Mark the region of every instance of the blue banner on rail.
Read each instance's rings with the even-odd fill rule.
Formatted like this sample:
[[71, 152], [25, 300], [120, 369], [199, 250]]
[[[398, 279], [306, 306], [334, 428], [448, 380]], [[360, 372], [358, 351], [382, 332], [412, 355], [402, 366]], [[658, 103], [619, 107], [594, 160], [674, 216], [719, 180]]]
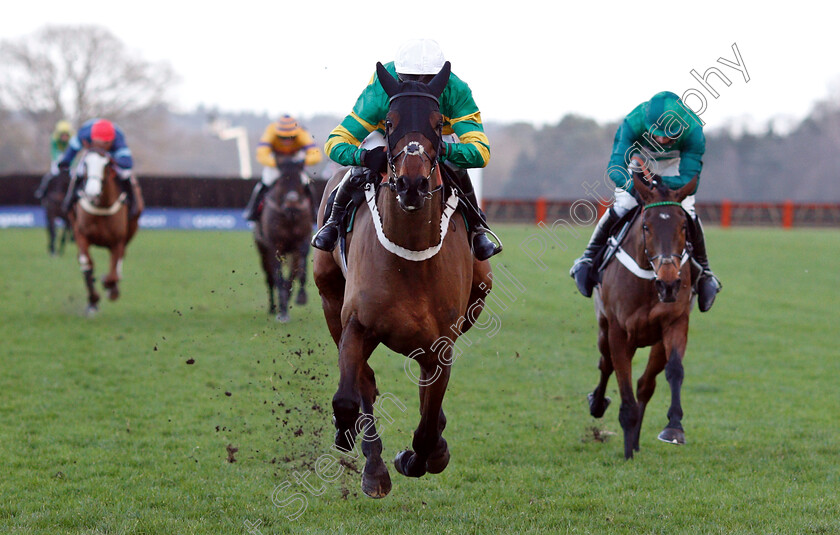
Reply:
[[[140, 218], [140, 227], [144, 229], [220, 230], [250, 230], [252, 225], [243, 218], [241, 209], [190, 209], [146, 208]], [[19, 227], [45, 227], [45, 213], [42, 208], [31, 206], [0, 206], [0, 228]]]

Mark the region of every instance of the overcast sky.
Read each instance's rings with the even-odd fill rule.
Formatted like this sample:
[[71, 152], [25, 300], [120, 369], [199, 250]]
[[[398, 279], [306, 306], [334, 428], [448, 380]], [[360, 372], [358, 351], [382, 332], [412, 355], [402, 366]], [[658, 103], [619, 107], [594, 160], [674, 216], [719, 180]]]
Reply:
[[[322, 114], [346, 115], [373, 72], [376, 61], [389, 61], [405, 38], [426, 37], [437, 39], [457, 74], [470, 85], [485, 122], [555, 123], [569, 112], [603, 121], [619, 120], [637, 104], [665, 88], [681, 95], [691, 88], [702, 91], [708, 102], [703, 118], [712, 129], [731, 123], [759, 125], [774, 117], [789, 121], [805, 116], [817, 100], [840, 96], [840, 39], [834, 10], [824, 11], [831, 3], [806, 1], [784, 3], [784, 10], [774, 8], [772, 2], [746, 8], [736, 1], [576, 3], [525, 0], [497, 2], [423, 1], [283, 1], [187, 2], [150, 0], [145, 2], [20, 2], [0, 19], [0, 39], [15, 39], [49, 24], [98, 24], [104, 26], [144, 59], [169, 62], [181, 78], [171, 95], [182, 111], [202, 104], [225, 111], [286, 112], [303, 116]], [[715, 65], [732, 81], [729, 87], [715, 76], [709, 80], [720, 96], [715, 100], [689, 72], [693, 69], [702, 74]], [[750, 82], [738, 71], [718, 63], [719, 57], [736, 62], [732, 45], [736, 43]], [[698, 109], [699, 98], [686, 100]]]

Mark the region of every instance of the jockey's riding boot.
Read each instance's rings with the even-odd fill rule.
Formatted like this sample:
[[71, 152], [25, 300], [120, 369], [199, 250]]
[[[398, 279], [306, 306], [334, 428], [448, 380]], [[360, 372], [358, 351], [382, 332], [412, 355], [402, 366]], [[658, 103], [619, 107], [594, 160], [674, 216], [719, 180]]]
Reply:
[[[469, 214], [467, 218], [470, 227], [473, 233], [472, 243], [474, 255], [478, 261], [486, 260], [502, 251], [503, 247], [494, 243], [488, 238], [486, 233], [489, 229], [486, 222], [486, 216], [480, 209], [476, 208], [477, 213], [472, 210], [468, 210]], [[473, 206], [477, 206], [477, 200], [473, 191], [470, 195]]]
[[80, 186], [80, 182], [73, 177], [70, 185], [61, 206], [62, 212], [65, 214], [69, 214], [79, 196], [78, 190]]
[[369, 171], [362, 167], [354, 167], [347, 178], [340, 183], [336, 191], [329, 216], [321, 228], [313, 237], [311, 241], [311, 246], [330, 253], [335, 247], [339, 236], [339, 226], [343, 220], [347, 209], [353, 199], [353, 191], [363, 186], [369, 179]]
[[592, 292], [596, 282], [595, 278], [591, 276], [591, 271], [594, 259], [601, 250], [606, 244], [612, 226], [621, 218], [611, 206], [598, 222], [587, 246], [582, 256], [577, 259], [570, 270], [570, 276], [574, 279], [579, 292], [585, 297], [591, 297]]
[[129, 218], [135, 218], [139, 214], [138, 205], [134, 192], [134, 188], [129, 179], [119, 180], [121, 188], [122, 188], [126, 195], [125, 203], [129, 209]]
[[722, 289], [722, 285], [710, 268], [707, 256], [703, 228], [699, 218], [695, 216], [694, 221], [694, 230], [692, 238], [692, 256], [697, 263], [701, 266], [702, 271], [697, 282], [698, 302], [698, 307], [701, 312], [706, 312], [712, 307], [717, 293]]
[[43, 176], [39, 186], [34, 193], [34, 197], [39, 200], [43, 198], [48, 188], [50, 183], [54, 176], [50, 171]]
[[243, 213], [243, 217], [248, 221], [256, 221], [258, 208], [264, 195], [268, 188], [262, 181], [259, 181], [254, 188], [247, 205]]
[[502, 244], [496, 245], [485, 235], [489, 229], [485, 214], [480, 210], [475, 192], [467, 171], [446, 163], [449, 177], [458, 189], [462, 199], [467, 205], [465, 212], [470, 230], [473, 234], [472, 245], [474, 256], [480, 261], [486, 260], [503, 250]]

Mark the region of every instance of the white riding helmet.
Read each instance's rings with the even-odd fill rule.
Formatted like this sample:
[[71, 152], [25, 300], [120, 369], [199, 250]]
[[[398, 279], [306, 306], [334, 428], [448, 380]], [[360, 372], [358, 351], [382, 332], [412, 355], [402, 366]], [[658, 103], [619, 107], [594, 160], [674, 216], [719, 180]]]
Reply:
[[444, 55], [439, 45], [436, 41], [429, 39], [414, 39], [404, 43], [398, 50], [395, 61], [395, 68], [398, 74], [415, 75], [433, 75], [438, 73], [442, 68], [445, 62]]

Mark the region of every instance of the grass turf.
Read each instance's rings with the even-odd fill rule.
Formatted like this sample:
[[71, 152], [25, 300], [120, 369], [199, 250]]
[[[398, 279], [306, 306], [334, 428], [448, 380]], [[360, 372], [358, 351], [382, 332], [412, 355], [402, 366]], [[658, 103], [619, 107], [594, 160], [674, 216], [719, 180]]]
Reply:
[[[636, 459], [624, 462], [616, 406], [599, 421], [590, 417], [584, 397], [598, 381], [593, 304], [578, 295], [566, 271], [588, 237], [589, 228], [550, 239], [536, 227], [500, 226], [506, 252], [494, 259], [497, 275], [492, 328], [471, 330], [464, 354], [456, 361], [444, 405], [452, 462], [443, 474], [408, 480], [390, 468], [394, 489], [383, 501], [362, 496], [358, 471], [364, 463], [332, 452], [331, 398], [337, 385], [336, 349], [326, 330], [316, 290], [310, 287], [310, 305], [292, 308], [292, 321], [282, 326], [268, 315], [263, 279], [250, 236], [245, 233], [141, 231], [128, 250], [119, 302], [104, 302], [96, 318], [84, 317], [84, 287], [71, 246], [63, 257], [47, 257], [42, 230], [0, 230], [0, 448], [5, 466], [0, 477], [0, 531], [7, 533], [264, 533], [840, 533], [840, 441], [836, 320], [840, 233], [826, 230], [708, 229], [709, 254], [725, 289], [710, 314], [692, 313], [683, 397], [687, 446], [675, 447], [657, 442], [670, 398], [663, 376], [648, 408]], [[416, 388], [405, 375], [402, 357], [380, 347], [371, 358], [380, 390], [404, 406], [388, 405], [392, 422], [380, 427], [386, 461], [408, 446], [418, 419]], [[318, 478], [330, 456], [343, 459], [328, 481]], [[102, 276], [107, 255], [94, 251], [98, 275]], [[640, 374], [647, 351], [638, 352], [633, 373]], [[538, 264], [532, 257], [540, 241], [547, 244]], [[608, 394], [618, 398], [613, 379]]]

